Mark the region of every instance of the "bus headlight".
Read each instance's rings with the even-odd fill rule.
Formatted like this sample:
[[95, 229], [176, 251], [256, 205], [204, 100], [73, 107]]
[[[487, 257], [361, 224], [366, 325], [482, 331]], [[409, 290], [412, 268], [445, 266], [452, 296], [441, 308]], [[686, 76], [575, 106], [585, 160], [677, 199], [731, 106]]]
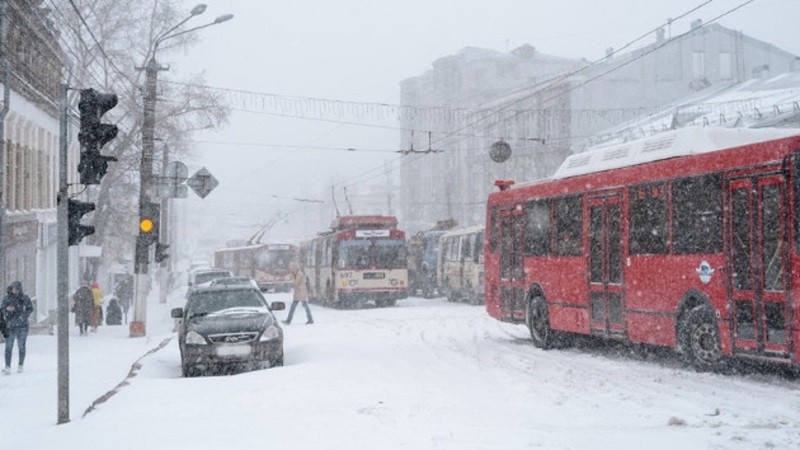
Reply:
[[392, 279], [391, 278], [390, 283], [393, 286], [397, 286], [398, 284], [398, 280], [396, 279]]
[[349, 280], [349, 287], [356, 287], [357, 285], [357, 280]]

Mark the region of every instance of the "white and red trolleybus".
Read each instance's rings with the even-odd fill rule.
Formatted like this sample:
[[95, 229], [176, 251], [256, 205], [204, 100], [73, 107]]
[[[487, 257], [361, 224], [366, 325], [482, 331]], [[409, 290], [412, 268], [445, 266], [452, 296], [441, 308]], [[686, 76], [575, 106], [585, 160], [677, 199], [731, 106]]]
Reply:
[[292, 288], [293, 282], [289, 269], [289, 262], [298, 261], [299, 255], [299, 248], [295, 245], [284, 243], [263, 243], [237, 247], [225, 248], [215, 251], [215, 267], [229, 270], [235, 276], [244, 276], [253, 278], [262, 291], [289, 292]]
[[557, 332], [588, 334], [675, 348], [700, 370], [719, 368], [729, 357], [748, 357], [797, 364], [800, 359], [800, 217], [800, 136], [796, 130], [752, 130], [688, 128], [625, 144], [604, 147], [569, 156], [551, 179], [513, 187], [511, 181], [497, 181], [499, 190], [488, 197], [485, 255], [487, 313], [496, 319], [528, 325], [534, 344], [545, 349], [553, 344]]
[[397, 229], [398, 221], [394, 216], [343, 216], [333, 221], [331, 229], [308, 241], [301, 243], [301, 261], [304, 266], [311, 300], [334, 306], [346, 307], [373, 301], [378, 306], [391, 306], [408, 295], [408, 276], [406, 254], [405, 232]]

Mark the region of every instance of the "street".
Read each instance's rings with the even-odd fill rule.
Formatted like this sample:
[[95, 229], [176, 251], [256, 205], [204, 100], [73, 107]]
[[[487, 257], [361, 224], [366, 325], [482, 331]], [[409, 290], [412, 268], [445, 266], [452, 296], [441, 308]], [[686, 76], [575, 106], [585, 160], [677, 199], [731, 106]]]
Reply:
[[[531, 346], [525, 327], [500, 323], [488, 317], [482, 307], [413, 298], [390, 308], [339, 311], [312, 305], [316, 323], [307, 327], [301, 309], [293, 324], [285, 327], [286, 366], [230, 376], [181, 378], [179, 349], [174, 338], [161, 350], [142, 358], [140, 372], [114, 395], [82, 419], [80, 415], [91, 402], [122, 380], [133, 362], [162, 339], [127, 339], [106, 337], [96, 351], [131, 357], [125, 364], [112, 358], [100, 366], [117, 366], [86, 377], [73, 358], [73, 415], [71, 424], [55, 426], [55, 395], [33, 397], [47, 404], [25, 405], [36, 420], [15, 419], [9, 406], [26, 402], [12, 392], [29, 388], [55, 392], [54, 373], [39, 374], [44, 351], [54, 354], [55, 338], [34, 336], [30, 339], [30, 370], [1, 379], [2, 423], [14, 425], [10, 433], [3, 431], [3, 448], [84, 448], [92, 444], [110, 448], [397, 448], [613, 448], [618, 446], [652, 448], [792, 448], [800, 444], [800, 390], [796, 379], [774, 374], [726, 375], [696, 373], [668, 355], [626, 356], [627, 351], [583, 343], [580, 348], [542, 351]], [[151, 316], [150, 329], [159, 329], [169, 338], [169, 322]], [[82, 348], [84, 342], [104, 339], [99, 335], [72, 339], [73, 348]], [[268, 300], [290, 300], [289, 294], [267, 294]], [[78, 358], [91, 359], [85, 349], [75, 352]], [[166, 304], [152, 311], [167, 312]]]

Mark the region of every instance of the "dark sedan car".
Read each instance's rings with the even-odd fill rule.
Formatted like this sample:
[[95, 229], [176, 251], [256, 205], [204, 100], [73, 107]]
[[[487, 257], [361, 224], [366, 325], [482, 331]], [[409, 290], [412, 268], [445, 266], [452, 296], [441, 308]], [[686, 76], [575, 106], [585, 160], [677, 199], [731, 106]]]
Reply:
[[271, 311], [285, 309], [284, 302], [273, 302], [270, 306], [257, 289], [247, 286], [210, 286], [197, 288], [190, 293], [185, 307], [172, 309], [172, 317], [182, 319], [179, 330], [179, 343], [183, 376], [191, 376], [211, 370], [220, 371], [241, 368], [257, 368], [283, 366], [283, 332]]

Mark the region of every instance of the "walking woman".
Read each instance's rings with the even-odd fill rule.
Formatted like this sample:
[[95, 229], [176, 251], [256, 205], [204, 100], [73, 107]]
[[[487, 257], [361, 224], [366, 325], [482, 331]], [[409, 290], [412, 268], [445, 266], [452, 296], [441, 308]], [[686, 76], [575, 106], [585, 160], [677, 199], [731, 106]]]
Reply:
[[294, 284], [293, 300], [287, 319], [283, 322], [290, 325], [297, 303], [301, 301], [306, 312], [307, 320], [306, 324], [312, 324], [314, 323], [308, 303], [308, 296], [306, 284], [306, 278], [300, 267], [299, 263], [295, 262], [291, 262], [289, 266], [290, 272], [291, 272]]

